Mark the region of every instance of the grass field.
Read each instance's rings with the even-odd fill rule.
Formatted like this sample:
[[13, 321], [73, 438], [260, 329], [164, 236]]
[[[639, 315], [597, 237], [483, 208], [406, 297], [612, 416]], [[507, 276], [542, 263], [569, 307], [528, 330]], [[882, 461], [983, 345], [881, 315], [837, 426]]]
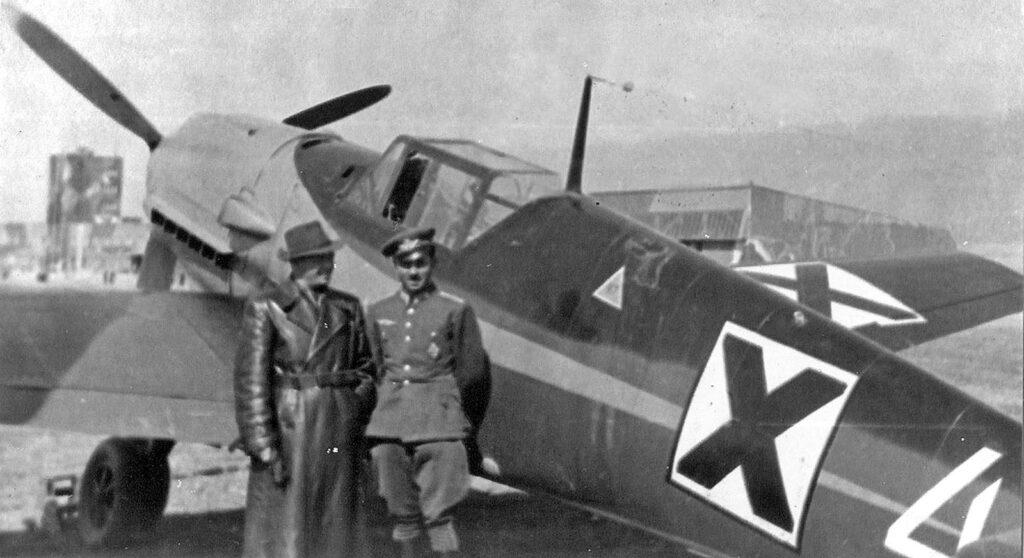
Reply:
[[1022, 420], [1022, 394], [1024, 390], [1024, 378], [1022, 374], [1024, 346], [1021, 314], [1015, 314], [993, 322], [903, 351], [901, 355], [950, 384], [987, 403], [1018, 420]]
[[[903, 356], [949, 383], [986, 402], [1018, 420], [1022, 420], [1022, 400], [1024, 396], [1024, 322], [1021, 314], [1017, 313], [966, 331], [945, 337], [902, 352]], [[1024, 244], [1017, 243], [963, 245], [962, 249], [993, 260], [1019, 272], [1024, 272]]]
[[[610, 557], [678, 555], [678, 548], [642, 533], [558, 504], [549, 499], [518, 494], [489, 495], [476, 492], [467, 503], [461, 514], [464, 540], [482, 556], [591, 556]], [[195, 444], [180, 444], [171, 454], [172, 480], [167, 516], [150, 538], [134, 549], [107, 553], [113, 556], [237, 556], [241, 534], [245, 479], [245, 459], [239, 454]], [[43, 479], [56, 474], [79, 473], [101, 437], [0, 426], [0, 556], [54, 556], [76, 554], [30, 528], [40, 515]], [[916, 347], [901, 354], [940, 378], [1020, 421], [1022, 416], [1024, 341], [1021, 313]], [[969, 247], [973, 250], [1020, 270], [1021, 246]], [[386, 545], [387, 529], [378, 512], [373, 534], [376, 544]], [[217, 475], [204, 474], [217, 468], [235, 471]]]

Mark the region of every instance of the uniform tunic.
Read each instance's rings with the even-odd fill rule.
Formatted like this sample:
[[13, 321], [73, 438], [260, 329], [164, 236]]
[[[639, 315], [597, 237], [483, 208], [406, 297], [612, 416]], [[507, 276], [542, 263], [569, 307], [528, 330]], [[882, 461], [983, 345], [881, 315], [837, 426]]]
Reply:
[[277, 288], [250, 299], [245, 306], [239, 351], [234, 374], [236, 413], [243, 447], [249, 455], [256, 456], [265, 448], [275, 448], [281, 456], [276, 471], [253, 458], [247, 494], [244, 555], [248, 557], [357, 556], [362, 551], [358, 481], [362, 427], [373, 401], [373, 362], [365, 332], [362, 308], [356, 297], [333, 290], [317, 298], [289, 280]]
[[458, 547], [449, 512], [467, 493], [469, 482], [466, 449], [463, 444], [480, 424], [487, 404], [490, 383], [488, 358], [482, 346], [479, 328], [472, 307], [432, 286], [414, 296], [401, 291], [372, 305], [367, 312], [379, 370], [377, 404], [367, 427], [366, 435], [375, 444], [372, 451], [378, 469], [381, 495], [387, 500], [389, 512], [398, 519], [392, 538], [406, 541], [419, 535], [419, 521], [425, 522], [433, 550], [454, 550]]
[[465, 439], [482, 420], [489, 393], [489, 362], [482, 345], [479, 328], [472, 307], [432, 286], [413, 298], [401, 291], [372, 305], [368, 311], [372, 342], [377, 349], [377, 358], [383, 371], [379, 376], [377, 405], [367, 426], [366, 437], [393, 439], [407, 443]]

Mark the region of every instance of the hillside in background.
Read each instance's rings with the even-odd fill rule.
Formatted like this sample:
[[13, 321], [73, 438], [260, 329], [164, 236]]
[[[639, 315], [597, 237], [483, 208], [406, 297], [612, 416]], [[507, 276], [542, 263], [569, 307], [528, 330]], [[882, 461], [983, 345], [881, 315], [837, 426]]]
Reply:
[[[687, 134], [661, 139], [630, 143], [621, 137], [612, 143], [601, 137], [601, 129], [593, 129], [586, 159], [584, 191], [596, 191], [739, 184], [751, 182], [771, 188], [894, 215], [918, 222], [948, 227], [960, 242], [1019, 242], [1022, 237], [1022, 210], [1024, 206], [1024, 112], [1016, 112], [1004, 117], [941, 116], [927, 117], [881, 117], [853, 125], [836, 125], [807, 128], [781, 128], [776, 131], [757, 133]], [[558, 153], [543, 151], [518, 154], [564, 173], [569, 147]]]

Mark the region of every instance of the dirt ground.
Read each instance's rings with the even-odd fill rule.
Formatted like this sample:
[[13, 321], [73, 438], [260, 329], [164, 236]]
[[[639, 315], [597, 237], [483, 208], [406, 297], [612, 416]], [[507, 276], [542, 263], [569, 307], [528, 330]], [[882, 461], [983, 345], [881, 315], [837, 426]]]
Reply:
[[[126, 548], [89, 552], [76, 544], [73, 537], [55, 538], [37, 528], [38, 509], [26, 503], [12, 510], [8, 478], [11, 470], [5, 463], [24, 460], [10, 455], [5, 457], [3, 526], [0, 530], [0, 556], [6, 558], [76, 556], [139, 558], [176, 557], [232, 557], [240, 555], [242, 539], [244, 492], [247, 472], [235, 466], [243, 460], [222, 450], [189, 444], [176, 448], [172, 454], [172, 464], [191, 471], [173, 474], [167, 513], [155, 529]], [[678, 546], [641, 532], [566, 506], [552, 499], [492, 487], [482, 480], [459, 510], [458, 525], [463, 547], [479, 557], [546, 556], [594, 556], [612, 558], [638, 556], [686, 556]], [[381, 501], [370, 501], [367, 521], [370, 544], [376, 555], [388, 556], [391, 548], [389, 538], [390, 530]], [[88, 444], [71, 439], [75, 435], [36, 431], [41, 438], [25, 441], [28, 445], [69, 440], [72, 452], [88, 454]], [[28, 474], [20, 478], [27, 490], [42, 494], [42, 484]], [[3, 426], [0, 431], [5, 443], [13, 437], [33, 437]], [[28, 494], [22, 494], [22, 501], [35, 501]]]

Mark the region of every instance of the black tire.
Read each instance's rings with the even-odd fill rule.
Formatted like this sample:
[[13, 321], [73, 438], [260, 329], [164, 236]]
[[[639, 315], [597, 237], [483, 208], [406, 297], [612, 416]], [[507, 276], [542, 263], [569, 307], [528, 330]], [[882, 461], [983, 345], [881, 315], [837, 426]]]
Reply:
[[129, 542], [140, 533], [153, 525], [161, 516], [166, 505], [169, 485], [169, 469], [165, 455], [157, 455], [148, 451], [145, 443], [137, 440], [110, 438], [101, 443], [94, 451], [87, 464], [78, 487], [78, 529], [83, 543], [89, 547], [113, 546]]
[[139, 507], [139, 529], [143, 531], [150, 529], [163, 515], [168, 500], [170, 484], [170, 470], [167, 455], [168, 450], [162, 452], [153, 448], [147, 444], [142, 443], [138, 450], [145, 455], [149, 471], [145, 483], [137, 497]]

